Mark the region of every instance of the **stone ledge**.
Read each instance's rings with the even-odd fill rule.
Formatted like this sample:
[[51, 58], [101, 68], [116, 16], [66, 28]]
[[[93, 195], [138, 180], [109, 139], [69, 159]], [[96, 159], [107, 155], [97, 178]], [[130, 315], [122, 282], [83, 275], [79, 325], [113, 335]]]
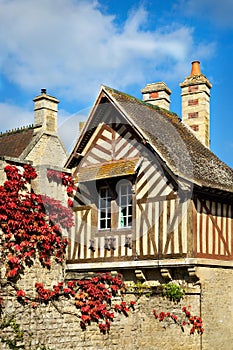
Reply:
[[79, 270], [83, 271], [88, 270], [108, 270], [119, 269], [152, 268], [175, 267], [201, 266], [222, 267], [229, 268], [233, 268], [233, 261], [217, 260], [198, 258], [187, 258], [183, 259], [174, 259], [156, 260], [134, 261], [110, 262], [86, 263], [82, 263], [66, 264], [66, 270]]

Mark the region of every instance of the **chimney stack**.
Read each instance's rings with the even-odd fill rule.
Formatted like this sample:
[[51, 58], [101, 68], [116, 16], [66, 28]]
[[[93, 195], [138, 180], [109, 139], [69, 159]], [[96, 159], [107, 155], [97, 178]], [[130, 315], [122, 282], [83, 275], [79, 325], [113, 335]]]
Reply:
[[208, 79], [201, 73], [199, 61], [193, 61], [190, 75], [185, 78], [184, 82], [180, 83], [181, 90], [182, 104], [182, 119], [184, 123], [190, 127], [193, 131], [195, 135], [205, 146], [209, 148], [210, 144], [210, 90], [212, 86]]
[[155, 83], [147, 84], [145, 88], [141, 90], [141, 92], [143, 96], [143, 101], [167, 110], [170, 110], [170, 99], [171, 91], [166, 85], [164, 82], [159, 82]]
[[51, 133], [57, 133], [57, 118], [58, 106], [59, 100], [58, 100], [54, 97], [47, 95], [46, 89], [41, 89], [41, 95], [38, 96], [33, 99], [34, 103], [34, 124], [36, 125], [40, 125], [44, 131]]

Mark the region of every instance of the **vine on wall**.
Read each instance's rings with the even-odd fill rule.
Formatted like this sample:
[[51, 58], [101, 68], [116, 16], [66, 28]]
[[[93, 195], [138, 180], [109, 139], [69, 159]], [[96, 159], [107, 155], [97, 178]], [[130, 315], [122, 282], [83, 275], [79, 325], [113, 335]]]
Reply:
[[183, 332], [184, 332], [184, 327], [186, 326], [190, 326], [190, 335], [194, 334], [196, 331], [196, 333], [201, 335], [204, 331], [202, 318], [198, 316], [194, 315], [192, 315], [190, 310], [191, 306], [186, 307], [185, 305], [183, 308], [182, 306], [182, 311], [184, 315], [184, 317], [179, 317], [173, 313], [169, 312], [165, 312], [163, 311], [159, 313], [156, 312], [156, 310], [153, 310], [154, 317], [160, 322], [169, 322], [170, 321], [180, 327]]
[[[57, 303], [60, 299], [71, 301], [74, 307], [73, 315], [80, 319], [80, 327], [84, 332], [91, 323], [96, 323], [100, 331], [105, 334], [110, 331], [111, 324], [118, 313], [127, 317], [134, 308], [136, 301], [132, 300], [127, 303], [124, 299], [127, 288], [121, 275], [114, 276], [108, 273], [98, 274], [93, 277], [68, 281], [57, 282], [52, 288], [48, 288], [40, 281], [35, 281], [35, 290], [26, 291], [19, 287], [18, 281], [23, 278], [25, 269], [32, 267], [38, 259], [43, 268], [50, 269], [52, 260], [60, 264], [64, 263], [68, 239], [62, 236], [62, 229], [69, 229], [74, 225], [72, 208], [75, 188], [72, 178], [65, 173], [49, 170], [47, 174], [49, 181], [61, 181], [66, 188], [68, 196], [68, 208], [59, 201], [44, 195], [37, 194], [30, 190], [30, 182], [35, 179], [37, 175], [34, 168], [28, 164], [20, 168], [10, 164], [5, 167], [7, 180], [0, 187], [0, 263], [3, 268], [0, 280], [1, 295], [6, 295], [4, 291], [8, 288], [13, 292], [17, 301], [24, 307], [37, 308], [41, 305], [54, 305], [58, 311], [64, 314], [66, 310], [59, 310], [59, 303]], [[14, 337], [6, 338], [0, 334], [1, 341], [8, 345], [9, 349], [23, 349], [24, 332], [19, 328], [12, 315], [7, 320], [4, 311], [4, 297], [1, 296], [0, 303], [1, 330], [11, 327]], [[202, 318], [191, 315], [190, 308], [182, 308], [186, 321], [179, 319], [176, 315], [166, 312], [159, 312], [153, 311], [155, 318], [160, 321], [171, 320], [182, 328], [186, 325], [191, 325], [190, 334], [196, 333], [203, 334]], [[173, 299], [178, 295], [178, 291], [168, 287], [165, 294]], [[142, 293], [144, 286], [138, 286], [138, 290]]]
[[[117, 312], [127, 316], [134, 304], [133, 300], [128, 305], [124, 302], [122, 293], [125, 288], [121, 275], [114, 277], [109, 274], [100, 274], [92, 278], [75, 280], [67, 282], [63, 281], [59, 282], [51, 288], [47, 288], [42, 282], [36, 281], [34, 291], [27, 292], [19, 287], [18, 281], [23, 278], [26, 267], [32, 267], [38, 259], [43, 268], [50, 269], [53, 257], [57, 263], [63, 263], [65, 259], [66, 248], [68, 244], [68, 239], [62, 236], [62, 230], [73, 227], [72, 198], [75, 190], [72, 178], [64, 173], [48, 171], [48, 177], [51, 182], [54, 178], [61, 179], [63, 184], [72, 203], [68, 201], [68, 209], [57, 200], [44, 195], [36, 194], [30, 190], [30, 182], [35, 179], [37, 175], [34, 168], [29, 165], [19, 167], [10, 164], [5, 167], [7, 179], [0, 188], [0, 227], [1, 231], [0, 242], [0, 261], [2, 268], [0, 283], [1, 295], [8, 295], [4, 290], [11, 289], [11, 296], [14, 291], [16, 300], [25, 307], [37, 308], [41, 304], [57, 306], [55, 303], [61, 299], [71, 299], [76, 310], [73, 314], [80, 318], [80, 327], [84, 330], [92, 322], [96, 322], [101, 332], [105, 333], [109, 331], [111, 323]], [[14, 338], [5, 338], [3, 334], [0, 338], [11, 349], [21, 348], [20, 344], [25, 333], [17, 328], [17, 324], [11, 315], [9, 319], [5, 319], [4, 308], [4, 298], [2, 297], [0, 303], [1, 330], [12, 328]], [[113, 303], [113, 298], [116, 294], [121, 299], [120, 303]], [[66, 309], [60, 312], [65, 313]]]

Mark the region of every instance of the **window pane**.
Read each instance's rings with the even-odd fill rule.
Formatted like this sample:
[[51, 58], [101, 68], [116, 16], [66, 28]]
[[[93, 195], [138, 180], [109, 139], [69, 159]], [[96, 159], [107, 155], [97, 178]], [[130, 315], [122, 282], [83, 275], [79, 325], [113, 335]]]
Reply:
[[106, 201], [104, 199], [100, 199], [100, 208], [105, 208], [106, 206]]
[[126, 206], [127, 202], [127, 197], [126, 196], [122, 196], [121, 199], [121, 205], [122, 207]]
[[132, 226], [132, 216], [128, 216], [128, 226]]
[[104, 219], [106, 216], [106, 215], [104, 211], [100, 211], [100, 219]]
[[120, 190], [121, 190], [121, 194], [122, 196], [127, 194], [127, 185], [123, 185], [125, 184], [121, 185]]
[[106, 228], [105, 225], [105, 220], [100, 220], [100, 229], [102, 229]]
[[127, 210], [127, 209], [128, 208], [125, 207], [121, 208], [121, 214], [122, 216], [126, 216]]
[[102, 198], [106, 197], [106, 188], [101, 188], [100, 191], [100, 197]]
[[131, 216], [132, 216], [132, 206], [129, 206], [128, 209], [128, 215]]

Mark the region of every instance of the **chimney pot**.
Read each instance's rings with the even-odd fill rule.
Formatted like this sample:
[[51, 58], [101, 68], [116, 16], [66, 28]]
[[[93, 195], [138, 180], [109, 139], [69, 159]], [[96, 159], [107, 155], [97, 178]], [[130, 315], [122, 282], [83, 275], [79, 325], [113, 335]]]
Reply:
[[42, 88], [41, 90], [41, 94], [46, 94], [46, 89]]
[[198, 61], [193, 61], [192, 64], [191, 76], [200, 75], [201, 75], [200, 64], [200, 62]]

